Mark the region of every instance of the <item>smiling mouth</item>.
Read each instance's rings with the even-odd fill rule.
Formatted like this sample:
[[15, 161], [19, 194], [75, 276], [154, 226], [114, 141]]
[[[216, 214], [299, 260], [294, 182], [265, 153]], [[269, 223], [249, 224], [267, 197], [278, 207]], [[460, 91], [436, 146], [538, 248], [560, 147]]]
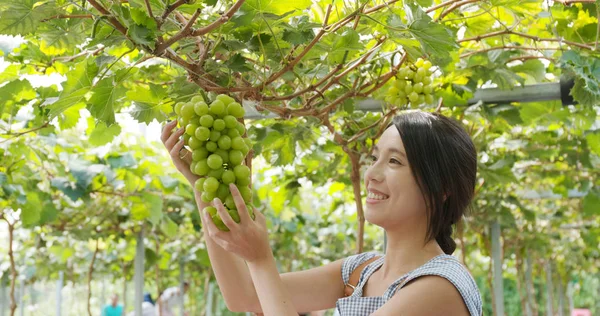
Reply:
[[390, 197], [382, 194], [379, 194], [371, 192], [368, 192], [367, 198], [371, 200], [386, 200]]

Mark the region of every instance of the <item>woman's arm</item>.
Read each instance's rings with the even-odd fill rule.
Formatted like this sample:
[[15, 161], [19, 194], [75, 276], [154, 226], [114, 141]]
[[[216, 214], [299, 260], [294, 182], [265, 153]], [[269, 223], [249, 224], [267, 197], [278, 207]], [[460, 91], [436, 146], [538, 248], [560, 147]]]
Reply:
[[272, 255], [260, 261], [249, 262], [248, 265], [260, 303], [262, 307], [262, 312], [265, 316], [278, 315], [284, 316], [289, 315], [298, 316], [297, 310], [293, 303], [291, 296], [282, 280], [276, 267], [275, 260]]
[[[217, 238], [225, 236], [226, 232], [216, 231], [216, 239], [209, 236], [206, 220], [201, 216], [203, 232], [212, 268], [228, 309], [235, 312], [262, 312], [261, 306], [246, 262], [240, 257], [225, 249], [231, 249], [236, 240]], [[325, 309], [334, 307], [337, 299], [343, 296], [343, 282], [341, 278], [342, 259], [323, 266], [304, 271], [281, 274], [281, 278], [292, 298], [299, 312], [306, 312]], [[191, 153], [185, 149], [183, 140], [179, 139], [185, 129], [172, 130], [176, 127], [177, 121], [172, 121], [164, 126], [161, 139], [168, 151], [177, 170], [183, 174], [193, 188], [196, 181], [199, 177], [190, 171]], [[200, 192], [194, 190], [195, 199], [200, 213], [208, 204], [201, 201]], [[209, 217], [209, 223], [214, 225]], [[243, 209], [246, 210], [242, 200]], [[226, 216], [231, 217], [226, 212]]]

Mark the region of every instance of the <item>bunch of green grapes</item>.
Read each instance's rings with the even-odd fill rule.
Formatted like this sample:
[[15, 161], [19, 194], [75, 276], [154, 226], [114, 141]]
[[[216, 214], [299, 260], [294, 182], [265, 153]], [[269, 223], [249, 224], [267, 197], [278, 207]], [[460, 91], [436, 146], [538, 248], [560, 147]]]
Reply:
[[408, 104], [409, 101], [413, 107], [424, 103], [429, 104], [433, 103], [434, 99], [432, 94], [433, 90], [431, 74], [430, 69], [432, 65], [430, 61], [425, 61], [420, 58], [412, 65], [410, 65], [400, 68], [398, 72], [393, 86], [389, 88], [385, 100], [390, 103], [400, 106]]
[[[246, 204], [251, 202], [252, 192], [249, 186], [251, 181], [250, 169], [243, 162], [251, 147], [250, 138], [244, 138], [245, 130], [244, 124], [238, 121], [246, 113], [241, 105], [228, 95], [219, 95], [208, 105], [201, 96], [196, 96], [186, 103], [177, 103], [174, 108], [177, 115], [180, 126], [185, 126], [184, 140], [192, 155], [191, 172], [201, 177], [195, 183], [195, 187], [201, 194], [202, 202], [209, 203], [218, 197], [222, 201], [231, 217], [237, 222], [241, 220], [229, 188], [229, 184], [234, 183], [238, 188]], [[203, 210], [209, 212], [214, 223], [220, 230], [229, 231], [213, 206], [209, 206]], [[247, 209], [254, 220], [252, 209], [249, 205]]]

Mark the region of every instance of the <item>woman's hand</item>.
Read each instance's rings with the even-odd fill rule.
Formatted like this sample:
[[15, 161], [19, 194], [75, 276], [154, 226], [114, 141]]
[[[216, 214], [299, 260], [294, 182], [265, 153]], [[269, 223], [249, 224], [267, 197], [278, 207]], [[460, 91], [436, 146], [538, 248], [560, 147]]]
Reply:
[[240, 193], [234, 184], [230, 184], [230, 189], [240, 217], [240, 222], [236, 223], [227, 211], [221, 201], [217, 197], [212, 203], [219, 215], [225, 225], [229, 228], [228, 232], [219, 230], [215, 225], [210, 216], [207, 212], [202, 211], [203, 223], [208, 232], [209, 237], [220, 246], [227, 251], [235, 254], [242, 258], [249, 263], [272, 259], [272, 252], [269, 244], [268, 233], [266, 227], [266, 220], [263, 214], [254, 208], [255, 220], [252, 220], [249, 214], [245, 203]]
[[174, 120], [164, 125], [161, 135], [161, 140], [166, 148], [169, 152], [172, 160], [178, 171], [182, 173], [192, 186], [194, 188], [195, 181], [200, 177], [190, 172], [190, 165], [192, 161], [192, 155], [188, 150], [184, 148], [184, 139], [179, 139], [185, 131], [185, 128], [181, 128], [173, 132], [173, 130], [177, 125], [177, 120]]

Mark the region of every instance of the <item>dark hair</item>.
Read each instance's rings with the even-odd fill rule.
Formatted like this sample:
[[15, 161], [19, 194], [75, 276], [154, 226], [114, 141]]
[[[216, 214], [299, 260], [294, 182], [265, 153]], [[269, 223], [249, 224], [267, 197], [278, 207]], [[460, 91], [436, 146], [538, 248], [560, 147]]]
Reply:
[[446, 254], [452, 254], [457, 247], [452, 237], [452, 225], [458, 223], [469, 206], [474, 195], [477, 167], [477, 155], [475, 147], [468, 133], [454, 120], [440, 114], [417, 111], [411, 111], [399, 115], [394, 118], [390, 126], [394, 125], [401, 136], [412, 173], [422, 193], [427, 205], [427, 217], [428, 223], [426, 235], [426, 242], [435, 239]]

